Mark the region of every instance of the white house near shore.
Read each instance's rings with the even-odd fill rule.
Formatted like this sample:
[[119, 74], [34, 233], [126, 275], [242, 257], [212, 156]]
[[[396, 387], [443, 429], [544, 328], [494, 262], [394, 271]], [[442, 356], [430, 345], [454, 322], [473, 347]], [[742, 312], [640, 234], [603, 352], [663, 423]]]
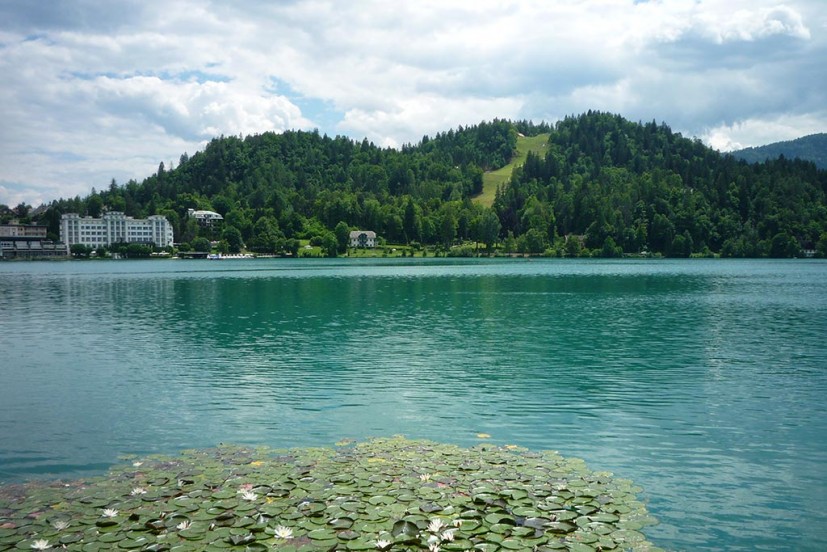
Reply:
[[350, 247], [368, 248], [372, 248], [376, 247], [376, 241], [377, 237], [375, 232], [369, 231], [356, 230], [350, 232], [349, 237]]
[[173, 244], [173, 228], [166, 218], [160, 215], [152, 215], [145, 219], [135, 219], [127, 216], [122, 212], [113, 211], [104, 214], [102, 218], [82, 217], [74, 212], [61, 215], [60, 232], [60, 239], [68, 247], [77, 244], [82, 244], [93, 248], [111, 245], [115, 243], [136, 243], [153, 244], [157, 247], [166, 247]]
[[194, 218], [201, 227], [212, 227], [215, 222], [223, 220], [223, 216], [218, 213], [213, 211], [203, 210], [188, 209], [188, 216]]

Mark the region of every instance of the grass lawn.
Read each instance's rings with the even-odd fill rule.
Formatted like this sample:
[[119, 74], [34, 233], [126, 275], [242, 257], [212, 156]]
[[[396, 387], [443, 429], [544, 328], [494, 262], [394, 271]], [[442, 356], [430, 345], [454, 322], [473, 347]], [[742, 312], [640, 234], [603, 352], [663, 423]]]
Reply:
[[518, 137], [517, 146], [517, 153], [509, 164], [495, 171], [487, 172], [483, 175], [483, 190], [481, 194], [473, 198], [473, 202], [489, 207], [493, 204], [497, 187], [505, 183], [509, 182], [514, 168], [522, 165], [525, 161], [529, 151], [542, 154], [546, 152], [549, 134], [541, 134], [533, 137]]
[[[378, 246], [374, 248], [348, 248], [346, 257], [355, 258], [405, 257], [410, 256], [411, 252], [411, 247], [407, 245], [397, 244], [389, 244], [382, 246]], [[310, 246], [310, 240], [299, 240], [300, 245], [297, 256], [299, 258], [321, 258], [325, 257], [323, 249], [318, 246]], [[422, 251], [415, 251], [413, 256], [423, 256]]]
[[[353, 258], [369, 258], [392, 257], [410, 256], [411, 247], [404, 245], [387, 245], [374, 248], [349, 248], [348, 251], [347, 256]], [[421, 252], [415, 252], [415, 256], [421, 256]]]

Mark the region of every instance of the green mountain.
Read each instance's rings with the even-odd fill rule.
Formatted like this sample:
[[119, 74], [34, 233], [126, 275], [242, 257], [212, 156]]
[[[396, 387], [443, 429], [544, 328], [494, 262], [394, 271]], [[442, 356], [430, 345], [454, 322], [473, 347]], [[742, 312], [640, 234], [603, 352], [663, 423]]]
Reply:
[[757, 147], [748, 148], [732, 152], [735, 157], [746, 160], [751, 163], [762, 162], [768, 159], [776, 159], [782, 156], [788, 159], [800, 159], [814, 162], [821, 169], [827, 169], [827, 133], [819, 133], [788, 141], [779, 142]]
[[[103, 210], [119, 210], [136, 217], [163, 213], [174, 225], [176, 242], [191, 243], [200, 238], [226, 241], [230, 247], [262, 252], [295, 252], [299, 240], [313, 240], [333, 255], [349, 229], [373, 230], [390, 244], [417, 242], [446, 251], [457, 244], [475, 242], [498, 246], [498, 251], [574, 255], [662, 254], [669, 256], [707, 255], [791, 257], [811, 248], [827, 255], [827, 171], [817, 169], [813, 163], [785, 158], [752, 165], [675, 133], [665, 123], [635, 123], [616, 115], [592, 111], [548, 125], [500, 120], [449, 130], [398, 149], [380, 148], [370, 142], [298, 131], [213, 139], [203, 151], [181, 157], [177, 167], [159, 166], [158, 171], [141, 182], [111, 183], [108, 188], [88, 196], [54, 201], [39, 217], [56, 237], [60, 215], [69, 211], [97, 217]], [[225, 218], [217, 228], [203, 228], [187, 217], [187, 209], [215, 210]], [[486, 175], [506, 166], [511, 173], [496, 186], [491, 200]], [[519, 140], [535, 138], [536, 145], [518, 149]], [[519, 151], [525, 162], [512, 163]]]

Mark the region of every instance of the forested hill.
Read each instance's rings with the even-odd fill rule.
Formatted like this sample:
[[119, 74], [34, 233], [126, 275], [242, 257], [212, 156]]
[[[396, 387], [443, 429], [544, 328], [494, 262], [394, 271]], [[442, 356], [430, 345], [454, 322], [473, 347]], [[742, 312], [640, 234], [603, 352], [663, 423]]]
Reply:
[[797, 160], [780, 159], [752, 165], [706, 147], [698, 140], [688, 140], [661, 123], [634, 124], [616, 115], [592, 113], [564, 119], [555, 125], [546, 157], [529, 156], [522, 171], [515, 174], [510, 185], [497, 198], [494, 205], [505, 232], [548, 234], [584, 234], [586, 247], [610, 252], [613, 246], [627, 252], [646, 250], [676, 256], [709, 251], [728, 256], [795, 256], [818, 245], [821, 252], [827, 254], [827, 172], [817, 169], [813, 163]]
[[762, 162], [768, 159], [775, 159], [781, 156], [790, 159], [797, 158], [814, 162], [821, 169], [827, 169], [827, 132], [803, 137], [793, 140], [774, 143], [763, 146], [748, 148], [732, 152], [735, 157], [751, 162]]
[[[653, 253], [675, 256], [718, 253], [728, 256], [796, 256], [804, 249], [827, 251], [827, 173], [809, 162], [784, 159], [751, 165], [674, 133], [664, 124], [631, 122], [617, 115], [591, 112], [550, 125], [497, 120], [441, 133], [398, 149], [382, 149], [369, 142], [304, 132], [216, 138], [191, 158], [184, 154], [176, 167], [159, 166], [157, 173], [140, 182], [115, 183], [84, 198], [55, 200], [41, 216], [55, 234], [61, 213], [72, 212], [97, 216], [104, 210], [121, 210], [137, 218], [160, 212], [173, 223], [177, 242], [189, 242], [200, 235], [263, 252], [294, 250], [298, 239], [327, 239], [350, 228], [373, 230], [390, 243], [416, 242], [444, 247], [470, 241], [499, 245], [499, 250], [572, 255], [592, 254]], [[550, 132], [548, 152], [530, 155], [498, 191], [491, 208], [470, 200], [482, 190], [483, 171], [499, 168], [510, 161], [522, 136], [532, 136]], [[199, 228], [187, 215], [188, 208], [214, 210], [226, 218], [220, 230]]]

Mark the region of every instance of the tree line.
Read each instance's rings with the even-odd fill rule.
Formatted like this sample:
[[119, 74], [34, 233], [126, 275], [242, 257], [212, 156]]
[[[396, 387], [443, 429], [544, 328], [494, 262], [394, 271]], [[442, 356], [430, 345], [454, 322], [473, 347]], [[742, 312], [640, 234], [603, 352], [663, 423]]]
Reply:
[[[752, 165], [675, 133], [665, 123], [634, 123], [614, 114], [591, 112], [569, 117], [554, 124], [499, 120], [453, 129], [396, 149], [378, 147], [374, 143], [301, 131], [215, 138], [201, 152], [181, 156], [176, 166], [160, 164], [156, 173], [139, 182], [116, 183], [83, 197], [55, 200], [33, 217], [25, 205], [0, 211], [15, 214], [22, 208], [31, 219], [48, 225], [50, 235], [56, 238], [61, 214], [71, 212], [98, 217], [106, 210], [122, 211], [136, 218], [161, 213], [172, 223], [176, 242], [191, 245], [198, 240], [220, 240], [231, 252], [242, 248], [263, 253], [296, 252], [299, 240], [312, 240], [332, 255], [342, 250], [349, 229], [373, 230], [389, 243], [423, 244], [447, 249], [464, 242], [476, 242], [499, 251], [575, 255], [659, 254], [668, 256], [715, 255], [738, 257], [792, 257], [810, 249], [827, 256], [827, 173], [809, 162], [781, 158]], [[513, 157], [520, 134], [530, 136], [549, 132], [548, 151], [530, 155], [497, 192], [492, 208], [473, 201], [482, 191], [485, 172], [505, 166]], [[224, 217], [223, 224], [206, 229], [187, 216], [187, 209], [214, 210]]]

